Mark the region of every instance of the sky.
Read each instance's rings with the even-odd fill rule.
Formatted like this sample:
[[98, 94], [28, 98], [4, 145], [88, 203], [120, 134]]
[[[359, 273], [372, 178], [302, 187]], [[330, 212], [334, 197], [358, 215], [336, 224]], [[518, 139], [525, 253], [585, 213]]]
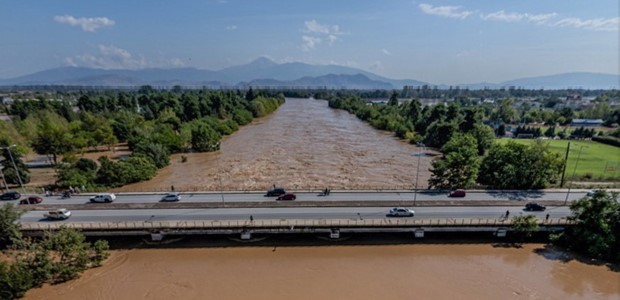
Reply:
[[0, 0], [0, 78], [10, 78], [56, 67], [75, 66], [111, 69], [124, 69], [189, 67], [214, 70], [250, 62], [259, 57], [267, 57], [278, 63], [295, 62], [344, 65], [361, 69], [394, 79], [414, 79], [436, 84], [495, 83], [518, 78], [572, 72], [596, 72], [619, 75], [619, 39], [620, 14], [617, 0], [512, 0], [508, 1], [488, 0], [467, 1], [461, 0], [430, 1], [392, 0], [388, 1], [370, 0], [177, 0], [108, 0], [104, 1], [62, 0]]

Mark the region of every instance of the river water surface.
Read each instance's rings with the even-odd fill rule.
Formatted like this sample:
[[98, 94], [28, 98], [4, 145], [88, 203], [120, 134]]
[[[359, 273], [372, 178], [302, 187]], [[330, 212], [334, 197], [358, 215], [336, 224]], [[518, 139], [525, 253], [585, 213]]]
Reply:
[[586, 264], [570, 259], [563, 253], [547, 249], [538, 244], [527, 244], [523, 248], [497, 247], [487, 244], [412, 245], [380, 246], [272, 247], [164, 249], [143, 249], [116, 251], [100, 268], [89, 270], [79, 280], [29, 291], [25, 298], [29, 300], [42, 299], [162, 299], [251, 299], [262, 300], [319, 299], [567, 299], [620, 299], [620, 273], [611, 271], [607, 267]]
[[[153, 191], [168, 190], [172, 185], [179, 191], [204, 190], [265, 190], [274, 184], [292, 189], [372, 189], [409, 188], [415, 187], [418, 158], [414, 155], [421, 150], [395, 137], [390, 133], [376, 130], [353, 115], [343, 110], [330, 109], [325, 100], [299, 99], [287, 98], [286, 103], [271, 115], [257, 120], [222, 140], [221, 151], [213, 153], [196, 153], [184, 154], [189, 160], [185, 163], [181, 163], [181, 154], [173, 155], [170, 166], [160, 170], [155, 178], [149, 181], [125, 186], [116, 191]], [[422, 155], [420, 162], [418, 186], [427, 187], [431, 157]]]

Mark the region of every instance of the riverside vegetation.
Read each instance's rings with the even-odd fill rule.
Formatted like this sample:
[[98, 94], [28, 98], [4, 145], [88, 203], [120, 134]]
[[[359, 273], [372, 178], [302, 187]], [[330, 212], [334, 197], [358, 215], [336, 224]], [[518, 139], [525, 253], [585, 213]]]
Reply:
[[29, 289], [41, 286], [46, 283], [62, 283], [76, 278], [86, 269], [99, 266], [109, 255], [107, 240], [98, 240], [93, 243], [87, 242], [83, 234], [76, 230], [64, 227], [57, 231], [46, 232], [43, 238], [38, 241], [21, 236], [19, 218], [23, 212], [16, 209], [12, 204], [7, 204], [0, 207], [0, 248], [2, 252], [0, 259], [0, 300], [21, 298]]
[[[33, 99], [19, 99], [5, 108], [13, 118], [13, 123], [1, 121], [0, 146], [18, 144], [12, 151], [25, 184], [28, 180], [27, 171], [20, 158], [30, 148], [39, 154], [48, 156], [58, 175], [57, 187], [84, 186], [90, 189], [113, 187], [151, 179], [159, 169], [169, 164], [170, 154], [182, 152], [205, 152], [218, 150], [221, 137], [235, 132], [241, 126], [248, 124], [255, 118], [266, 116], [274, 111], [285, 101], [283, 96], [265, 97], [251, 89], [245, 92], [233, 91], [184, 90], [179, 87], [169, 90], [156, 90], [147, 85], [135, 91], [119, 91], [115, 90], [44, 93], [35, 93]], [[84, 158], [78, 158], [77, 154], [103, 146], [111, 149], [119, 143], [127, 143], [132, 153], [127, 158], [116, 162], [102, 156], [98, 162]], [[18, 184], [13, 166], [2, 169], [9, 183]]]

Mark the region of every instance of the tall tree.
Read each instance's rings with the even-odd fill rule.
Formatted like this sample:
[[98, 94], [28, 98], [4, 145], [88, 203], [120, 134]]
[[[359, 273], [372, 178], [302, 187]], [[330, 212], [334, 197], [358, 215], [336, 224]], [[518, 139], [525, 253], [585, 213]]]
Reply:
[[432, 165], [431, 176], [429, 180], [429, 186], [432, 188], [444, 189], [465, 188], [471, 187], [475, 184], [480, 164], [480, 159], [478, 156], [478, 148], [477, 143], [474, 137], [468, 134], [463, 135], [459, 133], [453, 135], [451, 139], [442, 148], [443, 158], [433, 161]]

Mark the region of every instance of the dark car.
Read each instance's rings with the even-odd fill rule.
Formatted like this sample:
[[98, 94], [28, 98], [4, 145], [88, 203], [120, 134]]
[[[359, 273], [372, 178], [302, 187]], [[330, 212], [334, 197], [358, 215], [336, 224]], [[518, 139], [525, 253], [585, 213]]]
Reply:
[[286, 194], [286, 191], [282, 188], [276, 188], [268, 190], [265, 196], [270, 197], [276, 196], [280, 196]]
[[296, 199], [296, 195], [291, 193], [287, 193], [283, 195], [282, 195], [275, 199], [278, 200], [294, 200]]
[[457, 189], [457, 190], [452, 191], [449, 193], [449, 197], [465, 197], [466, 195], [466, 194], [465, 190], [461, 189]]
[[42, 202], [43, 200], [43, 198], [36, 196], [29, 196], [25, 199], [22, 199], [19, 204], [37, 204]]
[[7, 192], [0, 195], [0, 200], [17, 200], [21, 198], [21, 194], [18, 192]]
[[530, 202], [525, 205], [525, 210], [530, 211], [543, 211], [546, 209], [545, 205], [535, 202]]

